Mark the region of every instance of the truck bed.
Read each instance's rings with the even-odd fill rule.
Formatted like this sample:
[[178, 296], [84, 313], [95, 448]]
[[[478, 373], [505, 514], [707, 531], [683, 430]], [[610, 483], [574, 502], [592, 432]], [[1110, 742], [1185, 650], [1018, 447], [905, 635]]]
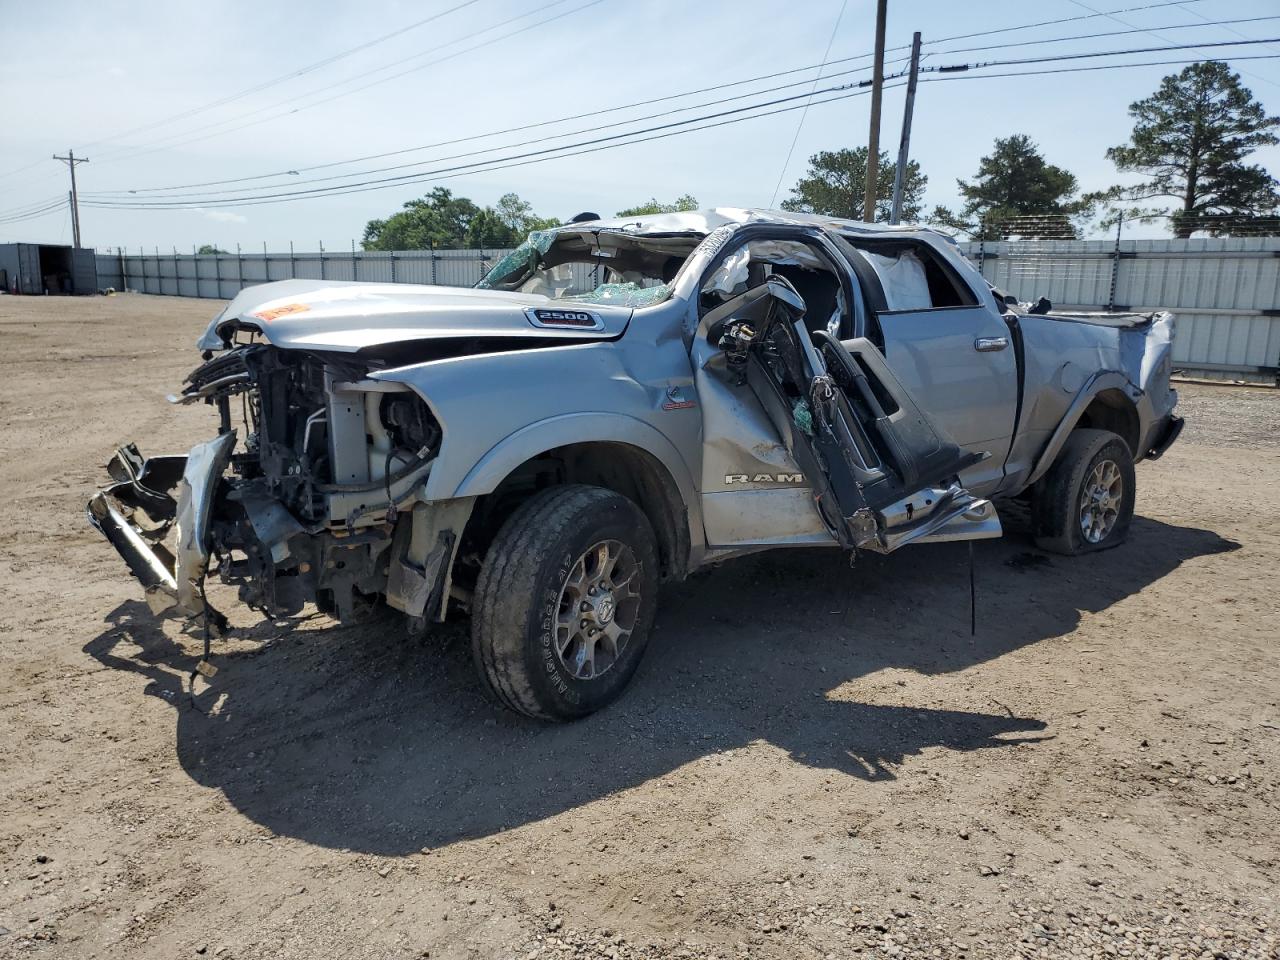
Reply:
[[1138, 328], [1149, 324], [1160, 314], [1156, 313], [1114, 312], [1073, 312], [1056, 311], [1043, 315], [1046, 319], [1095, 325], [1124, 329]]

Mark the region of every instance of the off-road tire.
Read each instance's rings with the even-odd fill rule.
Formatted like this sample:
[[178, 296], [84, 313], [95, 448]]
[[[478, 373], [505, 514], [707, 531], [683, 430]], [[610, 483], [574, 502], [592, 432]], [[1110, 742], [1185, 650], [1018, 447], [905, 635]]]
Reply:
[[[575, 720], [602, 708], [621, 694], [641, 661], [656, 607], [658, 565], [654, 534], [646, 517], [630, 499], [607, 489], [583, 485], [563, 485], [544, 490], [520, 506], [502, 526], [486, 554], [476, 587], [472, 623], [472, 646], [477, 669], [489, 693], [506, 707], [534, 718], [556, 721]], [[631, 634], [613, 666], [593, 679], [578, 679], [570, 672], [555, 651], [555, 623], [563, 587], [571, 569], [589, 547], [607, 539], [629, 546], [636, 562], [640, 603]]]
[[[1109, 431], [1080, 428], [1070, 434], [1052, 467], [1036, 485], [1032, 502], [1032, 520], [1036, 544], [1044, 550], [1065, 555], [1078, 555], [1116, 547], [1124, 541], [1131, 523], [1135, 504], [1135, 473], [1132, 453], [1123, 439]], [[1090, 542], [1081, 525], [1081, 503], [1086, 484], [1093, 475], [1095, 468], [1109, 460], [1118, 468], [1122, 488], [1114, 522], [1099, 542]]]

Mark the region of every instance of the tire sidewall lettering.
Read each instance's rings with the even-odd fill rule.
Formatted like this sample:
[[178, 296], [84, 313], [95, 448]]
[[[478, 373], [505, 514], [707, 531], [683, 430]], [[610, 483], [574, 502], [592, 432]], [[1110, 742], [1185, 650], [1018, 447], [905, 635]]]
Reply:
[[562, 551], [561, 556], [550, 575], [550, 580], [539, 592], [536, 645], [535, 652], [544, 675], [556, 693], [576, 704], [581, 699], [569, 686], [563, 674], [563, 669], [555, 649], [556, 641], [556, 623], [561, 588], [571, 571], [574, 558], [568, 551]]

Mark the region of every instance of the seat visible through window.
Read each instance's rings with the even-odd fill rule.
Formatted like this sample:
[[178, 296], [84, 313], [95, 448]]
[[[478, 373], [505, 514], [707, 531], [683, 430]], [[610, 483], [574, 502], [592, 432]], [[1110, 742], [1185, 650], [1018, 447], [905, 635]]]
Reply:
[[832, 274], [790, 265], [775, 265], [772, 274], [782, 276], [789, 280], [807, 304], [804, 322], [808, 330], [829, 330], [829, 324], [838, 307], [840, 288], [839, 282]]

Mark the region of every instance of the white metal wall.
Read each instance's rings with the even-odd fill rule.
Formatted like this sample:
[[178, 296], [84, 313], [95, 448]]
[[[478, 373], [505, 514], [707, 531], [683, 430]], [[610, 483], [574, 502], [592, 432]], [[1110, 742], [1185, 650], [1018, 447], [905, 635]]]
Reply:
[[246, 286], [290, 278], [380, 282], [397, 282], [472, 287], [508, 249], [441, 249], [388, 252], [342, 252], [254, 253], [203, 255], [179, 254], [97, 254], [99, 287], [162, 295], [230, 299]]
[[1173, 240], [971, 242], [960, 246], [991, 283], [1026, 301], [1045, 296], [1062, 309], [1172, 310], [1177, 316], [1177, 334], [1174, 347], [1175, 362], [1192, 371], [1255, 374], [1280, 368], [1280, 236]]
[[[1027, 301], [1046, 296], [1060, 309], [1173, 310], [1178, 316], [1175, 361], [1186, 369], [1212, 374], [1271, 377], [1280, 363], [1280, 237], [1171, 240], [969, 242], [960, 247], [991, 283]], [[98, 286], [157, 294], [228, 299], [248, 285], [289, 278], [401, 282], [471, 287], [508, 250], [438, 249], [391, 252], [255, 253], [207, 255], [159, 254], [98, 254]]]

